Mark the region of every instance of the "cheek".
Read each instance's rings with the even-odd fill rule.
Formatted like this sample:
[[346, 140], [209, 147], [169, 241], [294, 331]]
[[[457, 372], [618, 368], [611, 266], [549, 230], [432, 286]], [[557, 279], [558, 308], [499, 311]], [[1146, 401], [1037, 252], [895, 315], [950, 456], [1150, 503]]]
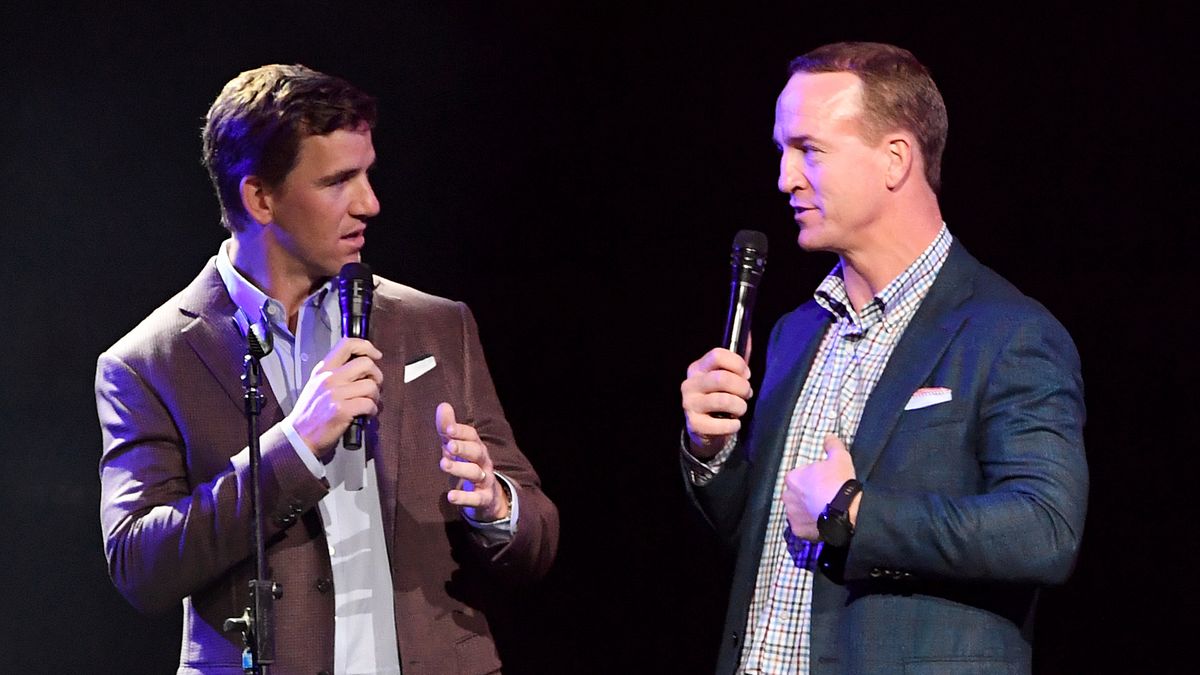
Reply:
[[835, 193], [839, 192], [837, 177], [842, 174], [838, 163], [826, 157], [819, 162], [806, 162], [805, 173], [815, 188], [827, 193]]
[[297, 219], [296, 223], [303, 232], [300, 236], [313, 240], [325, 238], [332, 233], [336, 233], [340, 218], [340, 213], [330, 201], [313, 198], [299, 205], [294, 214]]

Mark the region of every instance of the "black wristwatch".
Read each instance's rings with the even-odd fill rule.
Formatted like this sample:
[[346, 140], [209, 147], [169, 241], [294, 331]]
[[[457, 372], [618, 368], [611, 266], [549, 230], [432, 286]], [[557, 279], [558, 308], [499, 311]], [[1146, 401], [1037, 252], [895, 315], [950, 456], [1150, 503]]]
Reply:
[[849, 545], [854, 529], [849, 517], [849, 508], [856, 495], [862, 491], [862, 483], [855, 479], [850, 479], [844, 483], [830, 503], [825, 508], [817, 520], [817, 527], [821, 540], [831, 547], [843, 548]]

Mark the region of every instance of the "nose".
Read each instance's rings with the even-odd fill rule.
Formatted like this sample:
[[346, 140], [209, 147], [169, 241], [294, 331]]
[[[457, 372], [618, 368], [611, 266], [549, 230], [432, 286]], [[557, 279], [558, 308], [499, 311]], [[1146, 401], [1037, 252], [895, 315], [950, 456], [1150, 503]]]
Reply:
[[358, 192], [352, 205], [353, 211], [352, 215], [358, 218], [363, 219], [374, 217], [380, 212], [380, 205], [368, 178], [365, 173], [360, 178], [360, 184]]
[[789, 194], [807, 188], [808, 184], [803, 172], [798, 151], [787, 147], [781, 154], [777, 187], [781, 192]]

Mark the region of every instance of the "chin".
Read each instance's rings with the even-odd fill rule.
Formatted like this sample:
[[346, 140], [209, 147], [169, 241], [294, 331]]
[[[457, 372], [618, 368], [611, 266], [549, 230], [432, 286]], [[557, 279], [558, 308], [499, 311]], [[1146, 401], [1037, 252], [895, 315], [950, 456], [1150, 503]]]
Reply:
[[361, 262], [361, 252], [355, 252], [344, 255], [331, 263], [332, 267], [332, 271], [331, 276], [335, 276], [340, 272], [343, 265], [354, 262]]
[[810, 252], [825, 250], [825, 248], [817, 235], [810, 230], [802, 229], [798, 234], [796, 240], [800, 248], [805, 251]]

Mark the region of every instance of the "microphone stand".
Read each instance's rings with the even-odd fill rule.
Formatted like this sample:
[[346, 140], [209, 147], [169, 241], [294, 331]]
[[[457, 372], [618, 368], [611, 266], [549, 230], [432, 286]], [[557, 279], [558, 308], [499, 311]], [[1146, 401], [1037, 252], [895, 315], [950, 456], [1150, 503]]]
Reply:
[[248, 675], [267, 675], [269, 665], [274, 662], [275, 645], [274, 636], [274, 601], [282, 596], [282, 588], [268, 578], [267, 563], [265, 552], [260, 472], [261, 458], [258, 428], [264, 397], [261, 391], [262, 377], [261, 359], [273, 350], [270, 331], [263, 331], [264, 340], [260, 340], [256, 334], [256, 326], [251, 324], [247, 331], [248, 351], [244, 358], [244, 370], [242, 378], [244, 390], [244, 405], [247, 422], [250, 473], [251, 509], [254, 544], [255, 576], [249, 583], [250, 603], [240, 617], [226, 619], [223, 628], [226, 632], [238, 629], [241, 633], [245, 647], [242, 661], [243, 671]]

